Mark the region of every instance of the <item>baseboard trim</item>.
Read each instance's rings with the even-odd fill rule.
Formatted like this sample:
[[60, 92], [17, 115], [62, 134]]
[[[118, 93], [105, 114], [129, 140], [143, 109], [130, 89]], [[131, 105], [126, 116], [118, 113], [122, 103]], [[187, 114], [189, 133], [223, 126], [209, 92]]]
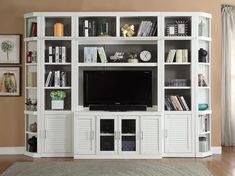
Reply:
[[222, 154], [222, 147], [220, 146], [213, 146], [215, 147], [211, 147], [211, 150], [212, 154]]
[[25, 147], [0, 147], [0, 155], [4, 155], [19, 154], [23, 154], [25, 149]]

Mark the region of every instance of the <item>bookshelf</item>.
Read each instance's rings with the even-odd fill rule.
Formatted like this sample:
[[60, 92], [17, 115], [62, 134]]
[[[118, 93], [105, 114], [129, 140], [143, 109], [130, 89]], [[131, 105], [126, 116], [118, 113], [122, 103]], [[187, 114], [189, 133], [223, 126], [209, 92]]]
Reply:
[[[25, 105], [25, 137], [26, 155], [34, 157], [65, 157], [70, 156], [81, 157], [76, 149], [79, 129], [76, 120], [80, 123], [83, 118], [96, 126], [86, 127], [96, 132], [98, 122], [94, 120], [98, 115], [101, 120], [109, 117], [114, 120], [120, 120], [119, 116], [124, 116], [132, 122], [136, 121], [137, 126], [154, 124], [157, 131], [154, 135], [159, 137], [158, 141], [150, 141], [156, 148], [153, 158], [170, 157], [205, 157], [211, 155], [211, 123], [212, 119], [211, 100], [211, 28], [211, 14], [199, 12], [78, 12], [36, 12], [25, 15], [25, 98], [37, 102], [36, 108]], [[153, 107], [148, 108], [147, 112], [105, 112], [101, 111], [93, 112], [83, 106], [83, 73], [87, 70], [152, 70], [152, 99]], [[56, 91], [63, 91], [67, 95], [63, 100], [63, 108], [53, 109], [51, 94]], [[82, 158], [92, 158], [88, 153], [92, 154], [97, 158], [105, 158], [96, 147], [100, 146], [93, 140], [91, 150], [84, 152]], [[37, 152], [30, 152], [27, 141], [34, 136], [37, 137]], [[150, 61], [142, 61], [139, 54], [143, 51], [148, 51], [152, 54]], [[138, 62], [134, 63], [127, 62], [130, 57], [130, 53], [136, 54]], [[36, 122], [38, 126], [38, 132], [29, 131], [29, 125]], [[135, 156], [139, 151], [137, 158], [152, 158], [149, 156], [141, 154], [141, 150], [136, 147]], [[122, 158], [134, 156], [133, 154], [120, 156], [108, 154], [106, 158]], [[138, 135], [134, 133], [121, 134], [128, 137], [137, 139]], [[208, 105], [207, 109], [199, 110], [199, 104]], [[151, 154], [150, 150], [142, 152]], [[98, 136], [95, 136], [96, 142], [98, 142]], [[145, 144], [139, 144], [148, 148]], [[117, 134], [108, 134], [113, 136]]]

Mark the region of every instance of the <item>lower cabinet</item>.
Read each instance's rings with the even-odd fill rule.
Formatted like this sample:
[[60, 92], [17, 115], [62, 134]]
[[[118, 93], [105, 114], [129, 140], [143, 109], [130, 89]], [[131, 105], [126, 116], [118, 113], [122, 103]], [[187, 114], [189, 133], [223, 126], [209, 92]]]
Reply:
[[72, 136], [73, 132], [72, 123], [72, 118], [71, 114], [67, 114], [65, 115], [45, 115], [45, 119], [44, 144], [44, 152], [46, 156], [71, 156], [72, 152], [73, 152], [72, 147]]
[[97, 116], [75, 115], [74, 120], [74, 127], [75, 131], [74, 138], [74, 155], [84, 155], [115, 156], [120, 156], [120, 158], [127, 156], [132, 156], [149, 155], [149, 156], [161, 154], [160, 131], [161, 131], [160, 124], [160, 120], [161, 116], [130, 116], [132, 115], [124, 116]]
[[165, 153], [169, 156], [177, 156], [175, 157], [185, 156], [188, 154], [192, 153], [193, 154], [193, 137], [192, 130], [193, 132], [192, 125], [192, 115], [182, 115], [178, 114], [180, 115], [165, 115]]

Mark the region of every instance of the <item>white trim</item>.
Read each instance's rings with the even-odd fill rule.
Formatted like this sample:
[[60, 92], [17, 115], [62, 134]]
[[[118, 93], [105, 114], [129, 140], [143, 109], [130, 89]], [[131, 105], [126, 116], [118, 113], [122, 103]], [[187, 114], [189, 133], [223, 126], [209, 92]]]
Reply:
[[0, 155], [4, 155], [17, 154], [23, 154], [24, 153], [25, 147], [21, 146], [23, 147], [0, 147]]
[[222, 147], [220, 146], [215, 146], [213, 147], [212, 145], [211, 150], [212, 154], [222, 154]]

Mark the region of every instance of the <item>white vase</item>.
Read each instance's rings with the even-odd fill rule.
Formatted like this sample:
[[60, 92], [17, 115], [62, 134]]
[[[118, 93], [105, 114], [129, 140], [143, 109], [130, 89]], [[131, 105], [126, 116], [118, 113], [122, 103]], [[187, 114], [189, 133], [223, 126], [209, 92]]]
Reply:
[[64, 109], [64, 100], [52, 100], [51, 103], [51, 109]]

